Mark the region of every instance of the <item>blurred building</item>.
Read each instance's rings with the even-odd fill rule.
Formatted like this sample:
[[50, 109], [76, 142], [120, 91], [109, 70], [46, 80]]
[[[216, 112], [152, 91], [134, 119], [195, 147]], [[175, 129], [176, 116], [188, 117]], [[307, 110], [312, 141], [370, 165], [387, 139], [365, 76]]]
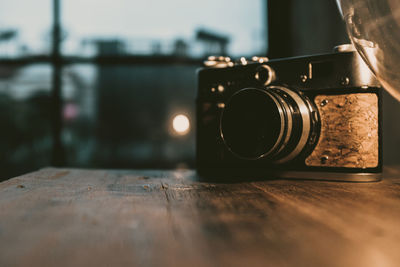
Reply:
[[[194, 162], [194, 129], [190, 130], [187, 136], [174, 136], [171, 130], [172, 117], [178, 114], [184, 114], [188, 116], [191, 122], [194, 122], [194, 107], [196, 83], [195, 76], [197, 65], [189, 66], [153, 65], [113, 65], [101, 64], [96, 68], [95, 95], [96, 118], [94, 122], [95, 144], [92, 163], [99, 166], [119, 168], [155, 166], [164, 167], [173, 167], [181, 163], [192, 166]], [[96, 41], [98, 57], [107, 56], [115, 56], [122, 57], [126, 54], [124, 50], [124, 44], [120, 41], [110, 40]], [[176, 56], [184, 56], [180, 54]]]

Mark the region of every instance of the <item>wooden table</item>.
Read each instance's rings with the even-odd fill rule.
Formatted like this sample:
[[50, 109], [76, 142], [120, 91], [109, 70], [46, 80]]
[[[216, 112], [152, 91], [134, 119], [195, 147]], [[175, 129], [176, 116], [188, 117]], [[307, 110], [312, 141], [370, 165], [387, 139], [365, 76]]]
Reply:
[[124, 171], [64, 169], [48, 168], [0, 183], [0, 266], [190, 266], [400, 266], [400, 168], [386, 168], [383, 182], [373, 183], [358, 183], [276, 180], [230, 183], [200, 182], [194, 171], [183, 170], [169, 171]]

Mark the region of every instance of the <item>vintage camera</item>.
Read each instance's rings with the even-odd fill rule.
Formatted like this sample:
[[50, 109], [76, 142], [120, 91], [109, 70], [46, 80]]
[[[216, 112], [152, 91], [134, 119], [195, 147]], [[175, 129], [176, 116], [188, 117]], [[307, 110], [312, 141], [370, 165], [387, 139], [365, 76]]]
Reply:
[[210, 66], [199, 71], [199, 82], [197, 104], [197, 169], [199, 174], [205, 176], [234, 178], [241, 177], [320, 179], [354, 181], [375, 181], [381, 179], [382, 168], [381, 87], [379, 83], [360, 57], [348, 44], [337, 48], [336, 53], [274, 60], [268, 61], [264, 58], [242, 59], [236, 64], [225, 58], [211, 58], [206, 64]]

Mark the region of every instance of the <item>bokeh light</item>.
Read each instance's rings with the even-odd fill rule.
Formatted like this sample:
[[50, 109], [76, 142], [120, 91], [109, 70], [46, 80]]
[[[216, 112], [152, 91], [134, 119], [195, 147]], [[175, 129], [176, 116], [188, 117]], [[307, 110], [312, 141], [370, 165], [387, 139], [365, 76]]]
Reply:
[[182, 114], [178, 114], [180, 115], [177, 115], [173, 118], [172, 125], [175, 132], [180, 135], [184, 135], [188, 133], [190, 129], [190, 122], [187, 116]]

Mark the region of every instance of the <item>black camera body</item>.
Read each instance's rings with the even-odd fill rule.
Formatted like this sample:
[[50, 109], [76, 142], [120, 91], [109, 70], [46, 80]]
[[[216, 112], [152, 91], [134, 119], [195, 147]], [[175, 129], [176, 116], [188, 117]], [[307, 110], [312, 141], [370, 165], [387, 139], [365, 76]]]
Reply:
[[357, 53], [353, 51], [346, 51], [329, 54], [265, 61], [265, 59], [243, 60], [238, 64], [234, 64], [225, 59], [199, 71], [197, 107], [197, 170], [200, 175], [218, 177], [241, 177], [318, 179], [356, 181], [376, 181], [381, 179], [382, 167], [382, 129], [381, 86]]

